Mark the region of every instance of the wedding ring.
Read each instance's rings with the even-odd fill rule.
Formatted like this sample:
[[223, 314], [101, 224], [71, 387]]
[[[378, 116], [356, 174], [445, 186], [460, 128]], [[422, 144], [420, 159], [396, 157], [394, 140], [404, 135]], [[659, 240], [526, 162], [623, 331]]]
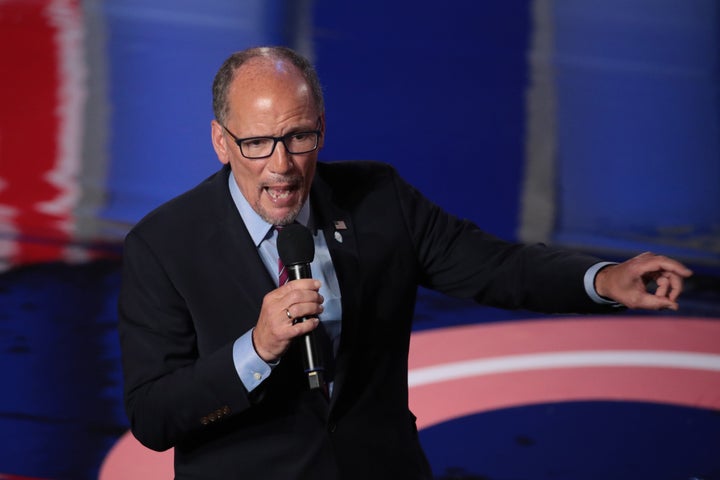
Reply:
[[292, 320], [293, 318], [287, 307], [285, 310], [285, 311], [288, 318]]

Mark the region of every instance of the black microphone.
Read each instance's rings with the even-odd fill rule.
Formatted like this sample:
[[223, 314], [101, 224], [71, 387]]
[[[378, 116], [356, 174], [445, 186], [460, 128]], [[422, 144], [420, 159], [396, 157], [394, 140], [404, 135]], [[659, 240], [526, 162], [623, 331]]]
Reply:
[[[312, 278], [310, 264], [315, 256], [315, 247], [311, 232], [304, 225], [293, 223], [282, 228], [278, 234], [277, 245], [279, 256], [288, 272], [289, 280]], [[313, 330], [302, 336], [304, 366], [310, 389], [323, 389], [327, 394], [327, 388], [324, 376], [324, 369], [320, 361]], [[306, 321], [307, 317], [295, 318], [294, 323]]]

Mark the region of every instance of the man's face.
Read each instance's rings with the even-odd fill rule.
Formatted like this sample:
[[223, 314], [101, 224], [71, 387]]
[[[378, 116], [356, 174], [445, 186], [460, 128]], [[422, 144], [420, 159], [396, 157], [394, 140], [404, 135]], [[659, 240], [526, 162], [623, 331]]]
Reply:
[[321, 130], [323, 134], [318, 141], [318, 150], [304, 154], [289, 154], [282, 142], [278, 142], [271, 156], [263, 159], [249, 159], [244, 157], [233, 139], [217, 121], [212, 121], [212, 135], [213, 145], [220, 161], [224, 164], [230, 163], [235, 180], [247, 201], [264, 220], [273, 225], [283, 225], [293, 222], [308, 196], [324, 134], [324, 117], [317, 110], [309, 87], [295, 67], [286, 62], [257, 57], [250, 60], [237, 71], [228, 93], [229, 110], [225, 127], [239, 138], [264, 136], [279, 137], [291, 133]]

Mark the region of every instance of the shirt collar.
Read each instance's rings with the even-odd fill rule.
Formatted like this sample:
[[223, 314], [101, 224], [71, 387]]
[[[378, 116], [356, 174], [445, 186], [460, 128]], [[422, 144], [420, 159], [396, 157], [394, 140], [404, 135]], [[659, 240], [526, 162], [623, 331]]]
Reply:
[[[229, 172], [228, 183], [232, 198], [241, 217], [246, 226], [255, 245], [259, 246], [262, 241], [266, 239], [273, 226], [260, 217], [250, 205], [240, 190], [231, 171]], [[309, 198], [303, 205], [295, 221], [307, 227], [308, 227], [310, 219], [310, 203]]]

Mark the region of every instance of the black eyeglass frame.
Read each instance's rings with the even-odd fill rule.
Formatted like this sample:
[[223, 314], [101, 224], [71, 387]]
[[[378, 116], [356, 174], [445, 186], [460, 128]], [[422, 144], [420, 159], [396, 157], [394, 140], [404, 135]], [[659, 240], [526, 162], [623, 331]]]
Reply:
[[[280, 137], [266, 136], [262, 136], [239, 138], [226, 127], [222, 124], [220, 124], [225, 131], [231, 136], [238, 147], [242, 155], [246, 158], [252, 160], [256, 160], [268, 158], [273, 155], [273, 154], [278, 142], [282, 142], [286, 150], [290, 154], [297, 155], [306, 154], [317, 150], [320, 137], [321, 137], [322, 133], [320, 129], [305, 131], [292, 132]], [[241, 143], [250, 140], [258, 140], [260, 139], [269, 139], [273, 140], [273, 145], [269, 154], [262, 156], [247, 156], [244, 152]], [[304, 134], [312, 134], [316, 135], [315, 143], [312, 149], [307, 150], [300, 152], [291, 151], [286, 142], [286, 139], [298, 135], [302, 135]], [[321, 119], [318, 117], [318, 127], [321, 123]]]

